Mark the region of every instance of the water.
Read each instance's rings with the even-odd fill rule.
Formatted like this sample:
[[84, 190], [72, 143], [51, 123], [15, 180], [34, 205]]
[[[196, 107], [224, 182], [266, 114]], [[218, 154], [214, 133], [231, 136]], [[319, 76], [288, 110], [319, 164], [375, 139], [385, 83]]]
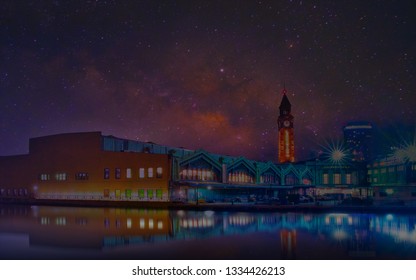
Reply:
[[32, 206], [0, 206], [0, 259], [7, 259], [243, 259], [409, 259], [416, 259], [416, 214], [370, 214], [348, 213], [266, 213], [194, 211], [177, 211], [146, 209], [90, 208]]

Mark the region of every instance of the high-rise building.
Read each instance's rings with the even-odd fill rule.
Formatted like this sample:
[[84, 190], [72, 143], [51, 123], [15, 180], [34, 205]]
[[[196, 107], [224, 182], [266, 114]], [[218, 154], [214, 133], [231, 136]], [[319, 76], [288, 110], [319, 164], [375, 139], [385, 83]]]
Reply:
[[344, 140], [351, 152], [353, 161], [360, 162], [371, 160], [372, 152], [372, 146], [373, 148], [372, 139], [373, 129], [372, 125], [368, 122], [350, 122], [343, 128], [344, 136]]
[[282, 92], [283, 96], [279, 108], [280, 113], [277, 121], [278, 125], [278, 163], [294, 162], [295, 158], [294, 153], [295, 153], [294, 138], [294, 118], [291, 112], [291, 104], [286, 94], [287, 92], [285, 86]]

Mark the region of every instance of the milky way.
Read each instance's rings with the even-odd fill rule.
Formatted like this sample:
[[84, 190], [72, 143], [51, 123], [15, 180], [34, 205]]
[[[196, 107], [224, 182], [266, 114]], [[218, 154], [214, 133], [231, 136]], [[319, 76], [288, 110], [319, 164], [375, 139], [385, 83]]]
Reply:
[[412, 1], [105, 1], [3, 1], [0, 10], [0, 140], [0, 155], [27, 153], [28, 138], [58, 133], [82, 131], [100, 131], [120, 137], [194, 149], [202, 148], [215, 153], [243, 156], [254, 159], [277, 161], [277, 119], [282, 87], [285, 82], [295, 119], [296, 156], [298, 160], [311, 156], [325, 139], [341, 137], [343, 125], [350, 121], [363, 120], [379, 125], [414, 122], [416, 102], [415, 94], [415, 54], [416, 22], [412, 13]]

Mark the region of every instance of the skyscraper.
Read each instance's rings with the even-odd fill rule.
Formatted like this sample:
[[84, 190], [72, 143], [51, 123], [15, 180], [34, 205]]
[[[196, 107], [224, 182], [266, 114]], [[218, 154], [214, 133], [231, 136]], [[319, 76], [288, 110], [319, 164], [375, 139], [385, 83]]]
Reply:
[[279, 108], [279, 116], [277, 121], [278, 125], [278, 163], [295, 162], [294, 151], [294, 118], [291, 114], [291, 104], [286, 94], [287, 92], [285, 86], [282, 92], [283, 96]]
[[351, 152], [353, 161], [361, 162], [370, 160], [372, 155], [372, 137], [373, 129], [372, 125], [368, 122], [350, 122], [343, 128], [344, 136], [344, 140]]

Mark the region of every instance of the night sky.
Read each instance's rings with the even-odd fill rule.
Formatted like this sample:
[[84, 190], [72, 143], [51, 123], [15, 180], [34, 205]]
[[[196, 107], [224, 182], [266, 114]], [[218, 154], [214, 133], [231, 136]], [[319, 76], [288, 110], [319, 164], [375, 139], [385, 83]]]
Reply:
[[378, 127], [412, 124], [415, 120], [416, 100], [415, 92], [416, 20], [412, 1], [121, 1], [0, 1], [0, 155], [28, 153], [28, 138], [66, 132], [101, 131], [107, 135], [193, 149], [201, 148], [216, 153], [277, 161], [277, 120], [282, 88], [285, 83], [295, 120], [296, 159], [300, 160], [309, 157], [328, 139], [336, 139], [342, 135], [342, 126], [351, 121], [369, 121]]

